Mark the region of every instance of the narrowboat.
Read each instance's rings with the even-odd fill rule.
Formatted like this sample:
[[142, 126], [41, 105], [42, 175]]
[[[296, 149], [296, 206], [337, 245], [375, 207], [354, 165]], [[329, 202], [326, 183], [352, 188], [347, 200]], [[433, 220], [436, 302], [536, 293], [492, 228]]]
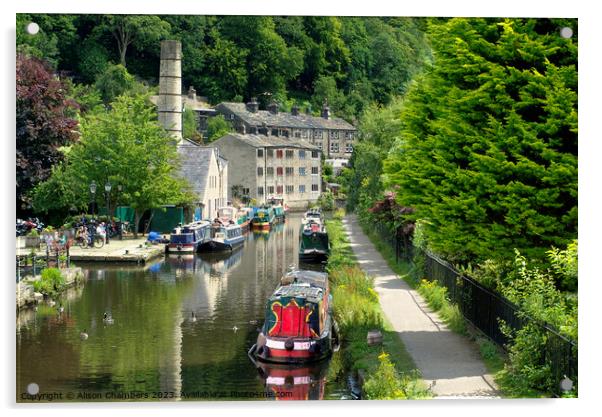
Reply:
[[284, 203], [284, 197], [274, 197], [274, 196], [268, 199], [268, 204], [271, 205], [274, 211], [275, 221], [277, 223], [285, 223], [286, 214], [288, 207]]
[[258, 229], [269, 230], [274, 222], [275, 217], [273, 207], [265, 205], [260, 207], [256, 208], [252, 222], [252, 227]]
[[245, 238], [243, 234], [241, 226], [231, 221], [232, 223], [224, 224], [217, 222], [212, 225], [212, 234], [211, 238], [201, 246], [201, 250], [214, 251], [232, 250], [237, 247], [243, 245]]
[[211, 224], [206, 221], [198, 221], [182, 226], [179, 225], [172, 230], [167, 248], [168, 252], [179, 253], [189, 252], [192, 253], [196, 252], [200, 246], [207, 242], [211, 237]]
[[303, 218], [302, 221], [302, 225], [304, 225], [309, 222], [311, 221], [322, 224], [323, 222], [322, 214], [319, 208], [312, 208], [305, 213]]
[[281, 284], [270, 297], [267, 302], [265, 310], [265, 321], [256, 343], [249, 351], [249, 355], [260, 361], [265, 362], [296, 364], [319, 361], [328, 358], [334, 350], [338, 349], [338, 337], [330, 306], [331, 298], [328, 285], [328, 274], [321, 272], [295, 269], [287, 273], [281, 280]]
[[303, 224], [302, 223], [299, 240], [299, 258], [300, 262], [311, 263], [318, 263], [326, 261], [330, 252], [330, 245], [327, 233], [325, 227], [322, 223], [309, 218], [307, 222]]
[[218, 215], [217, 220], [224, 224], [228, 224], [232, 221], [239, 225], [244, 231], [248, 230], [251, 218], [249, 217], [249, 213], [250, 209], [238, 209], [232, 206], [227, 206], [225, 207], [220, 207], [218, 210]]

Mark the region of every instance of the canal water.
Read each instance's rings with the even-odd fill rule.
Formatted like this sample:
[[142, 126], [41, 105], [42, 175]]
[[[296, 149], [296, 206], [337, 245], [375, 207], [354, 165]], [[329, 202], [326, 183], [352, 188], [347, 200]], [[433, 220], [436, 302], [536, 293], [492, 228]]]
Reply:
[[[206, 400], [348, 399], [345, 377], [341, 373], [337, 354], [328, 362], [317, 366], [301, 368], [255, 367], [246, 353], [255, 342], [259, 327], [263, 324], [265, 302], [289, 266], [297, 263], [301, 214], [294, 214], [268, 233], [249, 233], [243, 247], [228, 254], [168, 255], [142, 267], [92, 264], [82, 265], [87, 275], [85, 284], [64, 294], [54, 307], [40, 305], [37, 310], [24, 311], [17, 317], [17, 402], [41, 401]], [[109, 312], [115, 321], [111, 325], [102, 320], [104, 312]], [[61, 315], [56, 310], [60, 303], [65, 309]], [[89, 338], [80, 340], [84, 329]]]

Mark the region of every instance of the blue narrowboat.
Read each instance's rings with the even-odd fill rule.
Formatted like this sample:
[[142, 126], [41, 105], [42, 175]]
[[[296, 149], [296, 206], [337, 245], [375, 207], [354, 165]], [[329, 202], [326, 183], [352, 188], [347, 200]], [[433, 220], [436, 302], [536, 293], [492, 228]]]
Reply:
[[245, 239], [241, 226], [233, 222], [232, 223], [226, 224], [217, 223], [212, 226], [212, 235], [211, 239], [202, 245], [202, 250], [215, 251], [231, 250], [243, 244]]
[[182, 226], [179, 225], [172, 230], [169, 243], [167, 248], [169, 252], [178, 253], [195, 253], [200, 247], [200, 246], [209, 241], [211, 237], [211, 224], [206, 221], [198, 221]]
[[256, 209], [254, 216], [252, 220], [252, 227], [256, 229], [263, 230], [269, 230], [274, 222], [275, 220], [275, 216], [273, 208], [270, 206], [261, 206]]

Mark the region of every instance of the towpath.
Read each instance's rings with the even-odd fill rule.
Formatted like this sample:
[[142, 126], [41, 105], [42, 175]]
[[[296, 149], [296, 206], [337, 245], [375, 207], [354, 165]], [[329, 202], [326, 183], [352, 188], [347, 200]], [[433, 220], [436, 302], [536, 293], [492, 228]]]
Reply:
[[374, 285], [380, 299], [380, 303], [387, 319], [398, 334], [421, 373], [424, 381], [432, 388], [432, 392], [438, 397], [483, 398], [499, 397], [493, 378], [488, 374], [485, 366], [481, 359], [476, 345], [466, 338], [453, 332], [447, 327], [436, 313], [430, 310], [424, 299], [403, 280], [393, 272], [369, 239], [363, 232], [355, 215], [349, 215], [344, 218], [343, 223], [352, 248], [362, 269], [375, 279]]

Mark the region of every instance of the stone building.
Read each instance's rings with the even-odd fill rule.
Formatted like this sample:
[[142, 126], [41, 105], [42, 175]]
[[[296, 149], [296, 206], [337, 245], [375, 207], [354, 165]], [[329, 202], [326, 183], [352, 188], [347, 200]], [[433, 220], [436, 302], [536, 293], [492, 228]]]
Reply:
[[178, 145], [178, 151], [181, 163], [180, 172], [190, 183], [198, 198], [191, 217], [193, 217], [186, 220], [192, 220], [207, 219], [211, 220], [217, 217], [217, 209], [227, 205], [228, 165], [228, 161], [220, 155], [220, 151], [214, 147], [206, 147], [200, 146], [186, 139], [185, 139]]
[[228, 198], [239, 196], [248, 196], [261, 203], [274, 196], [283, 197], [286, 204], [293, 208], [304, 208], [318, 199], [321, 192], [321, 150], [305, 140], [264, 135], [232, 133], [224, 136], [212, 143], [229, 162], [231, 168], [228, 178]]
[[326, 102], [321, 111], [321, 118], [300, 112], [298, 106], [293, 106], [291, 113], [280, 112], [277, 103], [271, 103], [266, 110], [259, 110], [259, 103], [254, 98], [249, 103], [223, 102], [214, 107], [217, 113], [224, 115], [225, 119], [231, 122], [237, 132], [264, 135], [270, 138], [280, 138], [301, 139], [314, 145], [324, 152], [325, 156], [330, 159], [339, 158], [350, 159], [356, 140], [357, 132], [354, 126], [340, 118], [332, 117]]

